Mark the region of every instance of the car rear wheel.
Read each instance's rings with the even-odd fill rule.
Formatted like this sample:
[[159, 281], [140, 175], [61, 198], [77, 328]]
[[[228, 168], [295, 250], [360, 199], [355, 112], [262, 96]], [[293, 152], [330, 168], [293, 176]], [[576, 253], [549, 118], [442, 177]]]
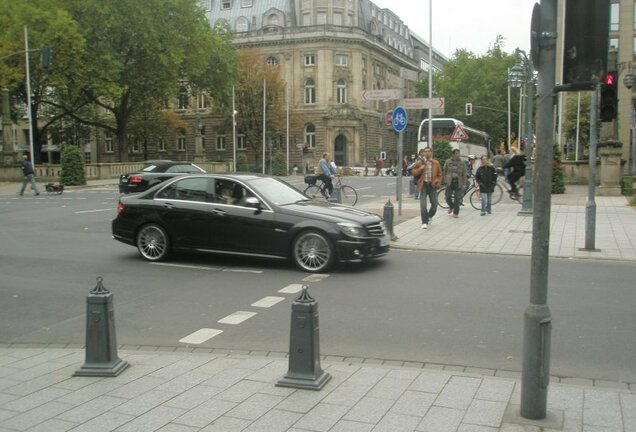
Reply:
[[163, 228], [155, 224], [149, 224], [142, 227], [138, 232], [136, 242], [139, 253], [146, 259], [150, 261], [160, 261], [166, 259], [170, 252], [170, 243], [168, 235]]
[[305, 231], [298, 235], [293, 242], [292, 251], [292, 258], [294, 262], [300, 269], [310, 272], [319, 272], [326, 271], [332, 266], [335, 259], [335, 250], [328, 238], [324, 234], [317, 231]]

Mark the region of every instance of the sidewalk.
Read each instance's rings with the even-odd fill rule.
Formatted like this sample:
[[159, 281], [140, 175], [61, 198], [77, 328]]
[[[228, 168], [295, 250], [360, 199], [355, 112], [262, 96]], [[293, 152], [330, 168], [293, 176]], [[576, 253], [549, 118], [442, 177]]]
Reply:
[[287, 372], [288, 360], [271, 356], [208, 351], [188, 352], [186, 348], [172, 352], [132, 350], [119, 351], [120, 356], [131, 365], [116, 378], [71, 377], [84, 362], [84, 351], [79, 348], [26, 348], [0, 345], [0, 431], [40, 431], [203, 432], [283, 432], [324, 431], [341, 432], [385, 431], [470, 432], [530, 432], [549, 431], [592, 432], [633, 432], [636, 428], [636, 388], [629, 390], [549, 383], [547, 419], [533, 422], [519, 417], [520, 383], [515, 379], [473, 373], [400, 366], [384, 366], [352, 361], [335, 362], [323, 361], [322, 366], [333, 378], [321, 391], [301, 390], [275, 387], [275, 383]]
[[[517, 215], [521, 206], [504, 196], [501, 202], [493, 207], [493, 215], [482, 216], [467, 203], [460, 211], [459, 219], [450, 218], [445, 209], [440, 208], [426, 231], [421, 229], [419, 202], [412, 197], [405, 196], [402, 205], [402, 217], [398, 213], [398, 203], [393, 202], [395, 219], [394, 234], [399, 238], [391, 244], [393, 248], [475, 253], [531, 255], [533, 217]], [[550, 256], [565, 258], [591, 258], [636, 261], [636, 207], [628, 207], [626, 197], [596, 197], [595, 251], [579, 250], [585, 247], [587, 186], [568, 185], [565, 194], [551, 196]], [[384, 203], [374, 203], [363, 207], [382, 215]]]

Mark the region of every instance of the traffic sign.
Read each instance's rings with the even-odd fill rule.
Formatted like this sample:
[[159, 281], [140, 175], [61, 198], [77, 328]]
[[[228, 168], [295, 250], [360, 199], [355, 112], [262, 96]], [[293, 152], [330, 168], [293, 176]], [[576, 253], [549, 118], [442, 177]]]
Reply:
[[433, 99], [425, 98], [410, 98], [406, 99], [403, 99], [402, 103], [405, 109], [428, 109], [430, 108], [435, 109], [439, 109], [443, 110], [445, 102], [445, 98], [431, 98]]
[[383, 100], [400, 99], [402, 98], [403, 90], [399, 89], [380, 89], [376, 90], [363, 90], [361, 96], [364, 101], [373, 100]]
[[469, 139], [468, 135], [464, 129], [460, 124], [457, 124], [452, 134], [451, 135], [451, 140], [454, 141], [464, 141]]
[[393, 118], [392, 116], [393, 128], [394, 130], [399, 133], [405, 129], [407, 124], [408, 118], [406, 111], [402, 106], [397, 106], [393, 111]]

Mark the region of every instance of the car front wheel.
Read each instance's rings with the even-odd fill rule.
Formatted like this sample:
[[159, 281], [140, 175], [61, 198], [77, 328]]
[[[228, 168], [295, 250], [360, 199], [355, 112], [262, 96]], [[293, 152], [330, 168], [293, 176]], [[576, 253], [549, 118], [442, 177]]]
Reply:
[[330, 241], [324, 234], [317, 231], [305, 231], [298, 235], [293, 242], [292, 257], [294, 262], [300, 269], [310, 272], [321, 272], [326, 271], [332, 266], [335, 259], [335, 251]]
[[137, 234], [136, 244], [139, 252], [144, 258], [150, 261], [160, 261], [165, 259], [168, 257], [170, 250], [170, 243], [168, 235], [163, 228], [155, 224], [149, 224], [142, 227]]

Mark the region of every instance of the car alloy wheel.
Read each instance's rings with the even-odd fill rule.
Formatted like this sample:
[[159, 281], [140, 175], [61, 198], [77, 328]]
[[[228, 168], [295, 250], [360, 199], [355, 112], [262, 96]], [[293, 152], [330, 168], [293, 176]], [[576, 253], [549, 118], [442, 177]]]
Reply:
[[150, 261], [160, 261], [164, 259], [169, 255], [170, 247], [169, 239], [167, 234], [162, 227], [155, 224], [149, 224], [142, 227], [138, 233], [137, 238], [137, 246], [140, 254], [146, 259]]
[[329, 240], [324, 234], [316, 231], [305, 231], [298, 235], [293, 243], [293, 259], [296, 265], [303, 270], [310, 272], [318, 272], [325, 271], [331, 267], [335, 257], [334, 249]]

